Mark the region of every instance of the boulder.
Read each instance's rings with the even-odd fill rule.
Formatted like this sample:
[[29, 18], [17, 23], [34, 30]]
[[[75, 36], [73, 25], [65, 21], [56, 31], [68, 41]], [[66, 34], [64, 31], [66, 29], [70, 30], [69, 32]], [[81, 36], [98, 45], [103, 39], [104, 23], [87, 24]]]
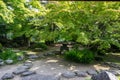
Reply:
[[100, 73], [92, 76], [91, 79], [94, 80], [118, 80], [118, 78], [113, 74], [109, 72], [105, 71], [104, 71]]

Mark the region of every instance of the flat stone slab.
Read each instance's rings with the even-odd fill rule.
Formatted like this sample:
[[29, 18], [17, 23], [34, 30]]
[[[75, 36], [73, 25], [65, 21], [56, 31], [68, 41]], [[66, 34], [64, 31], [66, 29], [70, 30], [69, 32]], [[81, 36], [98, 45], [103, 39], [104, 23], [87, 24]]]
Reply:
[[11, 73], [7, 73], [3, 75], [1, 79], [2, 80], [10, 79], [14, 78], [14, 75]]
[[56, 77], [55, 75], [45, 75], [37, 74], [35, 75], [27, 76], [22, 78], [22, 80], [60, 80], [60, 77]]
[[37, 73], [34, 71], [26, 71], [28, 72], [24, 72], [20, 75], [23, 76], [29, 76]]
[[17, 75], [20, 74], [24, 73], [22, 72], [27, 72], [29, 70], [27, 69], [17, 69], [19, 70], [15, 70], [13, 73]]
[[21, 69], [30, 69], [32, 67], [28, 66], [23, 66], [25, 65], [21, 66], [17, 68], [18, 70]]
[[73, 72], [65, 72], [61, 74], [63, 77], [68, 78], [73, 78], [77, 75]]

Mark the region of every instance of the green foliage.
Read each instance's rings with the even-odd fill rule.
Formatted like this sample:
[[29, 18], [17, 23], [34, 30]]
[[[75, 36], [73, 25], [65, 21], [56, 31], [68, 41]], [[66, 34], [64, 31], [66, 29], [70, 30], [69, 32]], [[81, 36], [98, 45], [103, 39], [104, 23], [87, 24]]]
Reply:
[[86, 47], [90, 47], [96, 45], [97, 45], [97, 47], [93, 47], [97, 50], [106, 50], [111, 48], [111, 44], [116, 46], [120, 48], [120, 22], [120, 3], [116, 2], [97, 2], [93, 1], [89, 2], [80, 1], [82, 2], [70, 1], [56, 1], [51, 2], [51, 1], [47, 4], [43, 6], [44, 5], [40, 4], [39, 0], [28, 0], [30, 1], [22, 0], [1, 0], [0, 3], [0, 24], [5, 24], [7, 29], [7, 33], [12, 33], [12, 38], [20, 36], [24, 34], [31, 39], [34, 38], [35, 40], [33, 41], [42, 41], [53, 40], [60, 41], [58, 40], [68, 41], [72, 41], [80, 43], [86, 46]]
[[[57, 34], [61, 37], [59, 38], [67, 41], [71, 41], [72, 40], [80, 43], [89, 47], [90, 43], [92, 46], [97, 45], [99, 46], [97, 47], [93, 47], [97, 50], [105, 50], [105, 51], [111, 47], [111, 44], [113, 44], [119, 47], [120, 45], [119, 40], [120, 42], [119, 35], [120, 35], [119, 30], [120, 28], [119, 23], [120, 13], [119, 9], [120, 7], [120, 3], [114, 2], [86, 2], [69, 2], [63, 1], [65, 2], [61, 2], [49, 3], [47, 6], [47, 7], [49, 10], [49, 11], [45, 17], [46, 17], [45, 22], [48, 23], [55, 23], [59, 28], [59, 32], [57, 32], [61, 34]], [[112, 38], [112, 42], [111, 40]]]
[[16, 62], [17, 58], [17, 54], [16, 53], [11, 50], [13, 49], [7, 49], [3, 50], [3, 51], [4, 52], [0, 53], [0, 58], [4, 60], [11, 59], [15, 60]]
[[65, 56], [65, 59], [76, 62], [81, 63], [92, 63], [90, 62], [94, 61], [94, 54], [90, 51], [86, 49], [82, 50], [78, 50], [75, 49], [71, 50], [65, 53], [64, 58]]

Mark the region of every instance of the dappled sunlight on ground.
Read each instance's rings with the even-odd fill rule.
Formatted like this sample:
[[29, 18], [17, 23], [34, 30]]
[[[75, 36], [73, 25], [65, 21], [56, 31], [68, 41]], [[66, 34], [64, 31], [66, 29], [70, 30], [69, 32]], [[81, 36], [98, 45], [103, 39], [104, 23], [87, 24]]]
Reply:
[[92, 66], [97, 70], [109, 70], [110, 68], [111, 67], [100, 65], [102, 64], [96, 64]]
[[58, 60], [48, 60], [44, 63], [51, 63], [58, 62]]

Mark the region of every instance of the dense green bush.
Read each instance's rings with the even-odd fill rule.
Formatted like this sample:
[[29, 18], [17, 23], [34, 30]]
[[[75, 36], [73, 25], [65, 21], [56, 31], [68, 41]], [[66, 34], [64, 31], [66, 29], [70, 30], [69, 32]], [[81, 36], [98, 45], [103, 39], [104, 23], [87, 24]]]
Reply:
[[82, 50], [78, 50], [74, 49], [72, 50], [71, 50], [65, 53], [64, 58], [65, 56], [65, 59], [76, 62], [81, 63], [91, 63], [94, 59], [94, 54], [90, 51], [86, 49]]
[[13, 49], [7, 49], [3, 50], [3, 51], [0, 55], [0, 59], [7, 60], [7, 59], [11, 59], [16, 61], [17, 59], [17, 54], [16, 53], [11, 50]]

